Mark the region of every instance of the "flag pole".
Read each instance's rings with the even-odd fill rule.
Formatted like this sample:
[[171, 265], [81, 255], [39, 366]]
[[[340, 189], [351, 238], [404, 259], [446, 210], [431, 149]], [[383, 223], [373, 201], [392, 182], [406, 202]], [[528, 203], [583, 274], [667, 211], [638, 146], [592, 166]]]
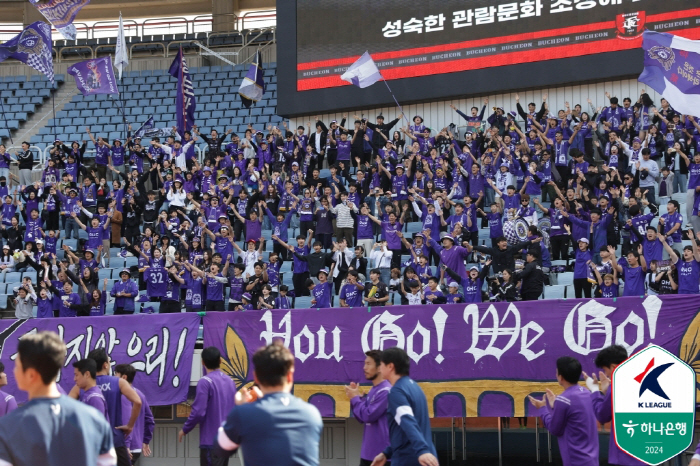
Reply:
[[55, 121], [56, 123], [55, 102], [55, 94], [57, 90], [57, 87], [55, 81], [53, 83], [53, 88], [54, 92], [51, 93], [52, 101], [53, 122], [54, 140], [58, 139], [57, 137], [56, 128]]
[[402, 114], [408, 125], [410, 126], [410, 123], [405, 114], [402, 108], [388, 84], [385, 78], [381, 77], [384, 79], [382, 79], [393, 98], [396, 104], [401, 111]]

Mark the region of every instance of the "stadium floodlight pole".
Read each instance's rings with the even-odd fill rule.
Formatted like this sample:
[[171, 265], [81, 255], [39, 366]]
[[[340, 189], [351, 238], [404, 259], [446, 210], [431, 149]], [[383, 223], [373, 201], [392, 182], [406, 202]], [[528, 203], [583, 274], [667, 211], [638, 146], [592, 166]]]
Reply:
[[395, 102], [401, 111], [402, 114], [408, 125], [410, 126], [410, 123], [407, 118], [403, 110], [401, 105], [400, 105], [393, 92], [389, 86], [386, 79], [382, 77], [384, 82], [393, 98]]

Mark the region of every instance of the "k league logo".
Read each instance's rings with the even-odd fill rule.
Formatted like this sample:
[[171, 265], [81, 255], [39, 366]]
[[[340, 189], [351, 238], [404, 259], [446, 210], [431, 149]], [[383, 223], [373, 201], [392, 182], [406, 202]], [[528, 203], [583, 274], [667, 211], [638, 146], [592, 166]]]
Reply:
[[651, 345], [637, 353], [618, 366], [613, 373], [612, 386], [613, 419], [615, 442], [624, 452], [650, 465], [656, 465], [666, 461], [685, 451], [691, 445], [694, 429], [696, 393], [695, 372], [689, 365], [667, 350], [655, 345]]

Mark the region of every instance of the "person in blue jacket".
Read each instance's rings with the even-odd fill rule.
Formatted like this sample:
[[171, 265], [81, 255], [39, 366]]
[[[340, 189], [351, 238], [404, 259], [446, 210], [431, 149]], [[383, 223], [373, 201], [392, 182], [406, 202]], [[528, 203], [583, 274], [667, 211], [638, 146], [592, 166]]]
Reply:
[[389, 425], [390, 446], [376, 456], [372, 464], [374, 466], [383, 466], [390, 460], [392, 466], [438, 466], [437, 454], [432, 439], [428, 407], [425, 395], [417, 383], [409, 377], [410, 360], [406, 352], [402, 348], [394, 347], [383, 351], [381, 355], [380, 371], [384, 379], [389, 381], [392, 387], [389, 393], [387, 413]]

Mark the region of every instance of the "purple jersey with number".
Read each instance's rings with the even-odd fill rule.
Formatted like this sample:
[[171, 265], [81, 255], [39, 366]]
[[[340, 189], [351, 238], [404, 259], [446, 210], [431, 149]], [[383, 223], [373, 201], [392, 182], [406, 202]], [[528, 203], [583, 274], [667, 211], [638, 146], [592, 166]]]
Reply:
[[155, 264], [144, 271], [144, 279], [147, 284], [148, 297], [165, 297], [167, 293], [167, 285], [168, 279], [167, 275], [168, 273], [166, 269], [159, 264]]

